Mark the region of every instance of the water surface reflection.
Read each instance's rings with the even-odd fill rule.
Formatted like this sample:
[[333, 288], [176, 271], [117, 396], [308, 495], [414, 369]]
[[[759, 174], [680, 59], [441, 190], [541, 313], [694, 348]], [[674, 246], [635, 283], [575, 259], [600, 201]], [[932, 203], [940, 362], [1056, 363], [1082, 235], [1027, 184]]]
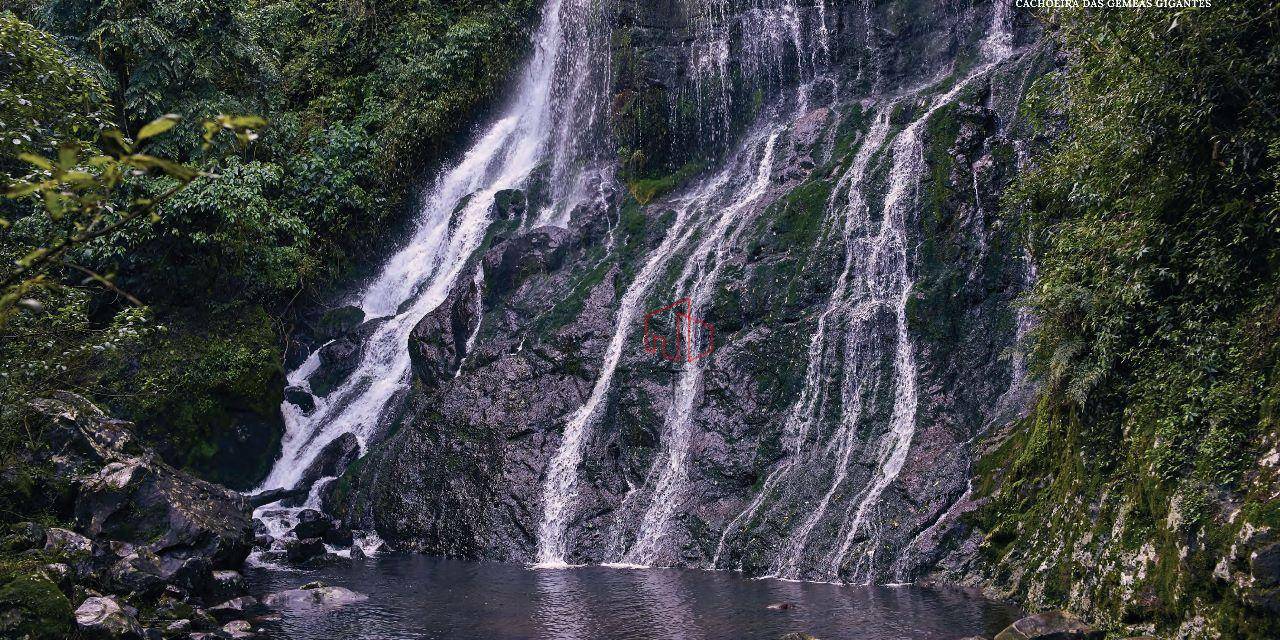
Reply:
[[[825, 640], [950, 640], [976, 634], [993, 635], [1016, 617], [1017, 609], [965, 591], [919, 587], [863, 587], [746, 579], [732, 573], [679, 570], [636, 570], [590, 567], [565, 570], [532, 570], [516, 565], [462, 562], [412, 555], [386, 555], [344, 566], [298, 572], [255, 568], [245, 574], [256, 593], [278, 590], [317, 580], [369, 594], [369, 601], [326, 612], [284, 612], [279, 621], [271, 624], [271, 637], [305, 640], [318, 639], [651, 640], [774, 640], [785, 633], [801, 631]], [[767, 608], [776, 602], [792, 605], [782, 611]]]

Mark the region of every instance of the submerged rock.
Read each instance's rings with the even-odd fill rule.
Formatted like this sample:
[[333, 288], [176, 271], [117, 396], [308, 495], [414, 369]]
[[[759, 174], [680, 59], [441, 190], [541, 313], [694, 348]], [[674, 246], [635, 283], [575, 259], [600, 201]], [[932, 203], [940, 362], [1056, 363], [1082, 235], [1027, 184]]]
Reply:
[[368, 596], [343, 587], [319, 585], [304, 585], [303, 588], [282, 591], [266, 596], [263, 601], [267, 606], [275, 608], [283, 608], [300, 609], [334, 607], [367, 600]]
[[1102, 640], [1106, 634], [1088, 625], [1070, 613], [1063, 611], [1049, 611], [1020, 619], [1007, 627], [995, 636], [995, 640]]

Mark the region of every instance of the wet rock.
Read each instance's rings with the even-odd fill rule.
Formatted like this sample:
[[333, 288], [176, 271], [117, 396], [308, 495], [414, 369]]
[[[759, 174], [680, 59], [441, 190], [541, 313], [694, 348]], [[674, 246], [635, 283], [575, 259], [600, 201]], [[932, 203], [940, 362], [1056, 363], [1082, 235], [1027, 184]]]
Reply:
[[293, 563], [302, 563], [317, 557], [323, 556], [326, 552], [322, 539], [318, 538], [303, 538], [305, 539], [289, 540], [285, 542], [285, 552], [287, 560]]
[[343, 525], [340, 520], [334, 519], [330, 521], [330, 525], [323, 537], [325, 542], [330, 545], [340, 547], [347, 547], [353, 545], [353, 534], [351, 530]]
[[188, 619], [180, 619], [171, 622], [164, 627], [163, 634], [168, 637], [173, 637], [185, 634], [190, 633], [192, 629], [192, 622]]
[[424, 388], [433, 389], [454, 376], [466, 356], [467, 342], [480, 320], [481, 306], [481, 290], [474, 277], [474, 272], [461, 274], [444, 301], [420, 320], [410, 334], [408, 347], [414, 375]]
[[74, 612], [77, 626], [83, 634], [92, 638], [142, 638], [142, 630], [135, 618], [121, 607], [115, 598], [108, 596], [87, 598]]
[[767, 604], [765, 608], [769, 610], [779, 611], [784, 610], [795, 608], [795, 604], [784, 602], [779, 603], [773, 603], [768, 605]]
[[279, 488], [275, 489], [269, 489], [248, 497], [251, 506], [255, 508], [275, 502], [291, 498], [294, 498], [306, 495], [306, 490], [302, 488], [290, 488], [288, 489]]
[[1106, 634], [1088, 625], [1068, 612], [1062, 611], [1051, 611], [1022, 618], [1007, 627], [995, 636], [995, 640], [1103, 640]]
[[525, 213], [527, 206], [527, 199], [525, 193], [518, 189], [505, 189], [494, 193], [493, 220], [513, 220], [521, 218]]
[[212, 571], [210, 561], [202, 556], [185, 557], [179, 554], [160, 556], [148, 548], [142, 547], [123, 557], [110, 568], [107, 575], [107, 582], [116, 592], [157, 595], [168, 585], [176, 586], [188, 593], [198, 593], [207, 589], [212, 578]]
[[211, 578], [208, 588], [208, 600], [215, 602], [224, 602], [234, 598], [245, 592], [245, 584], [242, 576], [238, 571], [230, 570], [221, 570], [212, 572]]
[[331, 520], [315, 509], [303, 509], [297, 513], [297, 523], [291, 531], [298, 539], [313, 538], [321, 538], [330, 530]]
[[496, 294], [512, 290], [526, 278], [535, 273], [548, 273], [560, 268], [566, 253], [569, 231], [555, 226], [545, 226], [536, 228], [498, 245], [486, 251], [483, 258], [486, 287]]
[[356, 329], [365, 320], [365, 313], [358, 307], [350, 305], [326, 311], [315, 324], [314, 330], [316, 338], [322, 342], [346, 335]]
[[309, 588], [302, 588], [283, 591], [266, 596], [263, 602], [268, 606], [279, 609], [299, 609], [333, 607], [363, 601], [369, 598], [365, 595], [342, 587], [320, 585]]
[[358, 438], [350, 432], [346, 432], [324, 445], [300, 476], [294, 489], [301, 490], [309, 489], [321, 477], [337, 477], [355, 460], [359, 457], [360, 449]]
[[367, 557], [363, 549], [360, 545], [352, 544], [350, 547], [350, 558], [353, 560], [359, 560], [363, 559]]
[[315, 410], [315, 401], [313, 396], [305, 388], [298, 386], [290, 386], [285, 388], [283, 393], [284, 399], [298, 407], [305, 413], [309, 413]]
[[229, 638], [250, 638], [255, 635], [249, 622], [242, 620], [237, 620], [226, 623], [221, 629], [222, 634]]
[[224, 623], [231, 620], [250, 617], [261, 611], [261, 603], [255, 598], [251, 596], [241, 596], [224, 602], [218, 605], [209, 608], [206, 612], [220, 623]]
[[384, 317], [366, 321], [345, 334], [320, 348], [318, 354], [320, 364], [307, 380], [314, 396], [325, 397], [335, 388], [347, 379], [351, 372], [357, 368], [364, 352], [364, 347], [370, 336], [388, 319]]
[[320, 364], [308, 379], [310, 387], [316, 396], [324, 397], [350, 375], [358, 366], [361, 356], [361, 348], [357, 342], [344, 336], [325, 345], [319, 351]]
[[819, 639], [808, 634], [797, 632], [782, 635], [778, 640], [817, 640]]

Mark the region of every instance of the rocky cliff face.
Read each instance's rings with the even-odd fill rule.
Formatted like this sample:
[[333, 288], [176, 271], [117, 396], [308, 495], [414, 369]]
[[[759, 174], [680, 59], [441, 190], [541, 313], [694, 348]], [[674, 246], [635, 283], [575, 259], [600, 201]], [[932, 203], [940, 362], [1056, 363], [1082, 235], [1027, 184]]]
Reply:
[[[913, 578], [935, 561], [936, 541], [960, 527], [976, 438], [1020, 411], [1026, 400], [1019, 360], [1009, 355], [1022, 326], [1014, 301], [1030, 278], [1014, 226], [998, 217], [998, 198], [1032, 144], [1017, 115], [1027, 84], [1052, 61], [1024, 24], [994, 5], [907, 2], [725, 7], [679, 2], [618, 2], [609, 14], [611, 144], [619, 148], [618, 180], [600, 182], [570, 213], [565, 228], [532, 228], [516, 214], [495, 215], [486, 239], [448, 298], [413, 331], [414, 385], [407, 413], [390, 434], [333, 485], [327, 502], [355, 528], [374, 529], [395, 546], [433, 553], [519, 561], [610, 562], [726, 568], [798, 578], [880, 581]], [[706, 358], [672, 363], [645, 350], [640, 327], [645, 312], [684, 298], [714, 333], [693, 338]], [[538, 198], [535, 184], [526, 193], [500, 193], [495, 212]]]

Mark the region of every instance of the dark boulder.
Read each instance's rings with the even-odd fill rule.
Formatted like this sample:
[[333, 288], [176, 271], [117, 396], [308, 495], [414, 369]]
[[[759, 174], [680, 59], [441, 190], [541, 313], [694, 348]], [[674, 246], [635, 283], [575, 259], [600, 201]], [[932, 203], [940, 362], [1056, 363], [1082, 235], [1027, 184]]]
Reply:
[[324, 397], [344, 381], [357, 368], [364, 353], [364, 346], [369, 337], [388, 319], [384, 317], [366, 321], [348, 332], [321, 347], [318, 354], [319, 366], [308, 378], [308, 385], [315, 396]]
[[251, 547], [253, 538], [248, 502], [240, 494], [182, 473], [153, 458], [139, 458], [126, 461], [112, 462], [84, 482], [75, 508], [77, 527], [92, 537], [101, 537], [147, 546], [159, 556], [166, 557], [172, 554], [205, 556], [217, 568], [239, 566]]
[[352, 371], [356, 369], [360, 360], [362, 350], [357, 342], [347, 337], [342, 337], [323, 346], [319, 351], [320, 366], [308, 378], [309, 385], [316, 396], [325, 396], [348, 377]]
[[206, 593], [207, 601], [218, 602], [224, 602], [241, 595], [247, 590], [242, 576], [238, 571], [230, 570], [220, 570], [212, 572]]
[[291, 531], [298, 539], [313, 538], [321, 538], [328, 532], [331, 525], [330, 520], [317, 510], [313, 509], [303, 509], [297, 515], [298, 522]]
[[330, 545], [340, 547], [348, 547], [353, 545], [353, 534], [351, 530], [343, 526], [341, 521], [335, 519], [330, 521], [330, 525], [323, 537], [325, 542]]
[[[282, 500], [306, 495], [306, 490], [301, 488], [279, 488], [266, 490], [248, 497], [251, 506], [255, 508]], [[255, 533], [263, 533], [256, 530]]]
[[410, 334], [408, 347], [414, 374], [424, 388], [433, 389], [454, 376], [466, 355], [467, 342], [481, 320], [481, 291], [473, 272], [461, 274], [446, 299], [419, 321]]
[[302, 539], [289, 540], [285, 542], [285, 550], [286, 558], [289, 562], [296, 563], [302, 563], [324, 555], [326, 552], [322, 538], [304, 538]]
[[289, 386], [284, 389], [284, 399], [299, 408], [305, 413], [309, 413], [315, 409], [315, 401], [313, 396], [304, 388], [297, 386]]
[[995, 636], [995, 640], [1103, 640], [1106, 634], [1088, 625], [1068, 612], [1062, 611], [1049, 611], [1020, 619], [1007, 627]]
[[178, 587], [188, 593], [198, 593], [207, 590], [212, 580], [211, 564], [207, 558], [200, 556], [185, 557], [181, 554], [158, 555], [146, 547], [140, 547], [114, 563], [107, 573], [107, 583], [113, 591], [151, 596], [157, 595], [170, 585]]

